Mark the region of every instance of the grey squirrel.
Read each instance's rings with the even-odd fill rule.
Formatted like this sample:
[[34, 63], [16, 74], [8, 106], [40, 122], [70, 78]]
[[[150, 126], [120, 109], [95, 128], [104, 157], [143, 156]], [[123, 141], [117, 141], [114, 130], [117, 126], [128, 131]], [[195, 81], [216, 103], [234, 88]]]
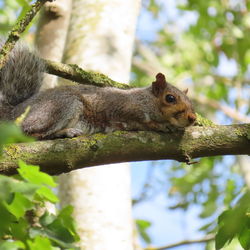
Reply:
[[183, 128], [193, 124], [196, 119], [192, 104], [186, 95], [186, 91], [181, 91], [167, 82], [164, 75], [160, 73], [156, 74], [156, 79], [151, 86], [143, 88], [134, 88], [125, 90], [109, 87], [102, 88], [88, 85], [64, 86], [54, 88], [39, 92], [42, 83], [45, 66], [41, 59], [34, 53], [30, 52], [28, 48], [22, 44], [17, 44], [10, 54], [8, 60], [4, 66], [0, 71], [0, 120], [14, 120], [24, 113], [28, 106], [29, 109], [21, 125], [24, 132], [39, 139], [51, 139], [59, 137], [70, 137], [97, 132], [105, 132], [117, 130], [139, 130], [168, 131], [172, 128]]

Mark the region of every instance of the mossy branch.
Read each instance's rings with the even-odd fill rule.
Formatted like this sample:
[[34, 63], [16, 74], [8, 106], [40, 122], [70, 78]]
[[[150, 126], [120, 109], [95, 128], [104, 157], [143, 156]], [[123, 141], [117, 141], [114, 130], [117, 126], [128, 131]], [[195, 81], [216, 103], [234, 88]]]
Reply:
[[3, 157], [0, 163], [0, 173], [5, 174], [11, 174], [15, 173], [18, 159], [21, 159], [31, 164], [40, 165], [43, 171], [52, 174], [60, 174], [64, 172], [69, 172], [75, 169], [113, 163], [148, 160], [171, 159], [183, 162], [190, 163], [192, 159], [199, 157], [215, 156], [222, 155], [241, 155], [245, 154], [250, 155], [250, 124], [244, 124], [240, 125], [218, 126], [210, 126], [204, 127], [194, 126], [187, 128], [184, 132], [168, 133], [144, 132], [146, 131], [134, 132], [129, 132], [119, 131], [109, 134], [96, 134], [89, 136], [82, 136], [71, 139], [62, 139], [43, 141], [28, 143], [13, 144], [5, 147]]
[[38, 0], [33, 4], [31, 5], [29, 10], [27, 12], [23, 18], [19, 18], [19, 20], [12, 29], [9, 35], [7, 40], [0, 50], [0, 70], [4, 65], [6, 61], [7, 61], [9, 52], [13, 49], [17, 41], [19, 40], [21, 33], [23, 33], [26, 28], [41, 8], [47, 1], [54, 1], [52, 0]]
[[107, 76], [103, 74], [90, 71], [86, 71], [79, 67], [78, 65], [74, 64], [66, 64], [43, 59], [44, 62], [46, 66], [46, 72], [50, 74], [56, 75], [63, 78], [83, 84], [96, 85], [94, 86], [103, 87], [115, 87], [123, 89], [126, 89], [131, 88], [129, 85], [120, 83], [115, 81], [114, 81]]

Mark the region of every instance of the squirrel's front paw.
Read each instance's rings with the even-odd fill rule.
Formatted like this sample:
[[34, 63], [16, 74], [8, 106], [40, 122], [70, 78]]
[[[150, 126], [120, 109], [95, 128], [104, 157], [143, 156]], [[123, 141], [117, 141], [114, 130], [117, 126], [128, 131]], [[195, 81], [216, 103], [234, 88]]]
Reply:
[[65, 136], [66, 134], [66, 137], [72, 138], [78, 136], [82, 135], [83, 133], [84, 132], [80, 129], [74, 128], [69, 128], [64, 130], [66, 130]]
[[59, 131], [57, 131], [56, 136], [57, 137], [64, 137], [71, 138], [76, 137], [83, 134], [83, 131], [81, 129], [73, 128], [67, 128]]

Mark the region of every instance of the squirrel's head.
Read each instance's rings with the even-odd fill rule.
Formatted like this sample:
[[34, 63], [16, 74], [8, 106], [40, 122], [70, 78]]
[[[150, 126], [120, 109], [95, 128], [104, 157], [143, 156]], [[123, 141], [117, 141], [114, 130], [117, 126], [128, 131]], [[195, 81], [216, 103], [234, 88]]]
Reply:
[[188, 90], [181, 91], [172, 85], [166, 82], [165, 76], [161, 73], [156, 74], [156, 81], [152, 83], [152, 91], [155, 96], [159, 99], [160, 103], [160, 109], [163, 115], [167, 122], [168, 122], [175, 127], [179, 127], [181, 128], [186, 127], [191, 125], [195, 122], [196, 118], [195, 112], [194, 112], [192, 104], [186, 94]]

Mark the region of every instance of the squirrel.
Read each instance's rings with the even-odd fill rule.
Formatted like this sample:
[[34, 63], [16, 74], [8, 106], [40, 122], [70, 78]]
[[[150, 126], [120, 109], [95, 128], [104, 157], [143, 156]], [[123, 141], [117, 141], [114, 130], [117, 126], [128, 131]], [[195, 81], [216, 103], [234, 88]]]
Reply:
[[14, 48], [10, 53], [7, 61], [0, 71], [0, 121], [14, 120], [23, 114], [28, 108], [28, 111], [21, 123], [21, 127], [24, 132], [39, 139], [52, 139], [60, 137], [73, 137], [85, 134], [90, 134], [98, 132], [106, 132], [118, 130], [143, 130], [160, 131], [165, 132], [177, 128], [184, 128], [193, 124], [196, 120], [196, 116], [191, 102], [187, 96], [187, 91], [181, 91], [166, 81], [165, 77], [162, 73], [158, 73], [155, 80], [151, 86], [142, 88], [120, 89], [112, 87], [99, 87], [88, 85], [61, 86], [39, 92], [43, 79], [43, 75], [46, 67], [43, 62], [36, 53], [30, 51], [27, 46], [19, 43]]

